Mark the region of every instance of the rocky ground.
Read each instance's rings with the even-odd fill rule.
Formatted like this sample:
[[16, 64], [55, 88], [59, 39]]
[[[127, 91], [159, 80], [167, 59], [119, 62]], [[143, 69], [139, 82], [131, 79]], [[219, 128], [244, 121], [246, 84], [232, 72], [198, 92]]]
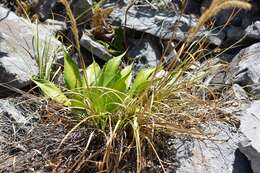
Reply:
[[[215, 18], [214, 31], [204, 26], [198, 35], [207, 35], [208, 48], [211, 53], [219, 49], [229, 49], [221, 54], [215, 53], [198, 61], [197, 69], [207, 64], [221, 65], [204, 79], [204, 84], [219, 93], [219, 97], [223, 98], [223, 106], [220, 111], [239, 121], [220, 121], [208, 122], [204, 129], [210, 134], [215, 134], [213, 138], [207, 136], [203, 138], [192, 138], [188, 136], [161, 135], [162, 144], [158, 144], [158, 152], [166, 163], [167, 172], [184, 173], [260, 173], [260, 42], [260, 3], [256, 0], [251, 0], [252, 6], [251, 10], [242, 10], [234, 9], [222, 10]], [[39, 72], [34, 58], [35, 48], [33, 44], [35, 24], [18, 15], [18, 8], [13, 1], [0, 0], [0, 172], [95, 172], [95, 164], [80, 169], [75, 166], [75, 158], [79, 158], [87, 142], [85, 136], [89, 136], [92, 127], [86, 125], [72, 134], [70, 140], [59, 147], [61, 141], [76, 122], [71, 119], [67, 110], [53, 103], [48, 103], [28, 91], [32, 86], [31, 77]], [[155, 66], [159, 63], [165, 46], [171, 39], [170, 50], [162, 57], [165, 65], [175, 59], [178, 43], [184, 41], [189, 28], [196, 25], [198, 18], [210, 4], [211, 0], [187, 0], [187, 6], [182, 15], [180, 11], [180, 3], [168, 0], [146, 2], [138, 1], [130, 9], [128, 0], [110, 0], [103, 4], [104, 8], [113, 7], [113, 11], [109, 15], [107, 20], [110, 25], [124, 27], [127, 38], [125, 42], [129, 45], [128, 56], [133, 59], [136, 70], [149, 66]], [[45, 0], [33, 5], [33, 1], [28, 1], [32, 6], [32, 13], [30, 17], [37, 15], [40, 21], [38, 27], [39, 39], [44, 41], [46, 37], [50, 37], [50, 53], [63, 43], [53, 36], [66, 33], [68, 38], [71, 38], [69, 24], [64, 17], [64, 10], [57, 0]], [[102, 64], [112, 57], [112, 53], [91, 34], [89, 20], [89, 16], [94, 15], [88, 12], [81, 17], [82, 23], [79, 27], [80, 42], [84, 58], [93, 57]], [[93, 5], [91, 0], [70, 0], [71, 8], [76, 17]], [[98, 151], [104, 144], [102, 137], [98, 133], [95, 137], [96, 144], [92, 145], [88, 160], [99, 157]], [[151, 157], [145, 162], [146, 167], [142, 172], [161, 172], [160, 164]], [[134, 158], [129, 157], [125, 160], [126, 167], [125, 172], [134, 172]], [[111, 41], [109, 27], [102, 30], [105, 34], [99, 36], [104, 40]], [[223, 26], [234, 11], [236, 15], [224, 28]], [[60, 63], [62, 55], [54, 58]], [[171, 40], [174, 32], [175, 38]]]

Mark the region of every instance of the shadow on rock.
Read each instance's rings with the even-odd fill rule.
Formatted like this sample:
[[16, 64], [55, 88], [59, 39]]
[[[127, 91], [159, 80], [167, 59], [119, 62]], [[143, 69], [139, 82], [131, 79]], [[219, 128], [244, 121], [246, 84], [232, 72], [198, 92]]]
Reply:
[[253, 173], [252, 168], [251, 170], [250, 162], [244, 154], [239, 151], [239, 150], [238, 148], [235, 152], [235, 160], [233, 165], [233, 169], [232, 173]]

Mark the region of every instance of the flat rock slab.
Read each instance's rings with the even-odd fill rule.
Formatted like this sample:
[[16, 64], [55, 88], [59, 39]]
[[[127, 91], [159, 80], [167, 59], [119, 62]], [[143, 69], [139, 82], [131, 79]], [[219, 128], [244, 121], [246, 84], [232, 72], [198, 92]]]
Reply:
[[[138, 31], [147, 33], [155, 36], [162, 39], [168, 40], [172, 39], [179, 41], [183, 41], [187, 37], [187, 33], [191, 27], [196, 26], [198, 19], [193, 15], [183, 15], [179, 13], [181, 12], [175, 11], [165, 11], [153, 9], [147, 6], [134, 6], [127, 10], [127, 7], [116, 7], [110, 15], [110, 19], [113, 25], [117, 26], [121, 26]], [[217, 45], [217, 46], [221, 45], [225, 36], [223, 34], [225, 33], [221, 32], [215, 33], [205, 29], [205, 27], [202, 27], [200, 32], [197, 35], [197, 37], [207, 37], [208, 42], [213, 45]]]
[[185, 37], [185, 35], [189, 28], [196, 25], [197, 19], [192, 15], [188, 15], [182, 16], [177, 13], [173, 12], [164, 12], [152, 9], [149, 7], [133, 7], [129, 9], [126, 15], [126, 6], [122, 8], [115, 8], [110, 16], [111, 20], [114, 25], [121, 26], [125, 26], [125, 16], [126, 16], [126, 26], [127, 28], [132, 29], [143, 32], [148, 33], [157, 37], [165, 39], [171, 39], [173, 35], [174, 30], [174, 38], [177, 40], [183, 40]]
[[[34, 56], [33, 42], [34, 32], [36, 29], [36, 25], [31, 23], [23, 18], [16, 16], [16, 14], [0, 6], [0, 85], [0, 96], [6, 96], [7, 88], [16, 88], [20, 89], [28, 85], [32, 76], [38, 74], [38, 69]], [[38, 30], [40, 41], [42, 42], [50, 38], [53, 33], [43, 26], [39, 24]], [[49, 53], [57, 47], [60, 43], [55, 39], [51, 38], [49, 43], [51, 44]]]
[[242, 112], [241, 121], [240, 131], [246, 136], [246, 139], [241, 142], [240, 141], [239, 147], [240, 151], [246, 155], [251, 162], [251, 166], [254, 172], [255, 173], [259, 173], [260, 171], [260, 99], [256, 101], [252, 102], [249, 107]]
[[104, 46], [97, 42], [93, 39], [86, 33], [84, 33], [80, 40], [80, 42], [81, 46], [88, 50], [90, 52], [94, 55], [101, 59], [105, 61], [107, 61], [112, 58], [112, 56], [107, 50]]
[[238, 144], [240, 140], [240, 133], [237, 133], [237, 128], [227, 124], [217, 122], [219, 123], [213, 123], [206, 127], [207, 131], [211, 134], [215, 134], [215, 136], [211, 138], [203, 140], [191, 139], [186, 141], [182, 139], [175, 144], [177, 149], [176, 159], [180, 165], [176, 172], [177, 173], [251, 173], [251, 169], [249, 164], [247, 160], [241, 157], [238, 153]]

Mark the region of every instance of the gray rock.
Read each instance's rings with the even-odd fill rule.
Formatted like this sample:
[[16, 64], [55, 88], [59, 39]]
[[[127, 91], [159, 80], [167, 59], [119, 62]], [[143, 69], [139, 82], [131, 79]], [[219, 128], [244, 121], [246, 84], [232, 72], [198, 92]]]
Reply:
[[[152, 6], [155, 10], [157, 6], [157, 9], [172, 10], [181, 12], [180, 11], [181, 1], [177, 0], [152, 0], [151, 3], [154, 6]], [[142, 2], [146, 3], [146, 1], [145, 0]]]
[[[217, 14], [215, 18], [216, 18], [216, 26], [220, 26], [225, 24], [230, 20], [230, 16], [238, 11], [238, 9], [234, 10], [236, 9], [225, 9], [223, 10]], [[242, 16], [246, 14], [245, 13], [242, 9], [238, 14], [234, 16], [230, 22], [231, 25], [237, 26], [241, 26], [242, 22]]]
[[[192, 27], [196, 25], [198, 19], [193, 15], [181, 15], [175, 11], [162, 11], [154, 9], [150, 7], [144, 6], [142, 7], [134, 6], [128, 10], [126, 24], [127, 28], [147, 33], [155, 36], [162, 39], [169, 40], [173, 38], [178, 41], [182, 41], [186, 38], [188, 30]], [[211, 32], [202, 27], [200, 32], [197, 35], [197, 37], [202, 37], [206, 36], [209, 43], [217, 46], [221, 45], [225, 36], [223, 32], [214, 32], [216, 31]], [[117, 7], [113, 11], [110, 16], [110, 21], [111, 19], [113, 25], [120, 26], [125, 26], [125, 17], [126, 7], [121, 8]], [[175, 29], [173, 32], [173, 28]]]
[[102, 8], [105, 8], [112, 7], [118, 4], [123, 5], [127, 5], [128, 4], [128, 0], [106, 0], [106, 2], [105, 0], [103, 4], [102, 2]]
[[24, 116], [15, 108], [14, 104], [12, 104], [8, 101], [10, 100], [4, 100], [0, 99], [0, 114], [9, 114], [7, 115], [17, 123], [21, 125], [25, 125], [28, 122]]
[[[176, 46], [173, 42], [168, 42], [164, 45], [168, 45], [169, 46], [168, 49], [163, 58], [165, 64], [167, 65], [171, 64], [174, 60], [176, 60], [177, 55]], [[179, 62], [178, 59], [177, 62]]]
[[[208, 88], [212, 91], [218, 92], [216, 91], [222, 91], [224, 88], [225, 87], [226, 75], [225, 69], [226, 63], [219, 58], [214, 58], [204, 62], [202, 64], [200, 67], [200, 69], [206, 68], [210, 68], [207, 70], [207, 74], [203, 82], [205, 86], [210, 87]], [[207, 89], [206, 91], [208, 92]], [[210, 94], [209, 92], [208, 94]]]
[[52, 10], [58, 2], [58, 0], [47, 0], [35, 1], [37, 2], [36, 4], [34, 0], [32, 0], [31, 3], [33, 7], [39, 16], [42, 20], [45, 20], [51, 16], [52, 12]]
[[[225, 86], [226, 72], [222, 70], [218, 69], [216, 69], [217, 71], [211, 74], [205, 79], [204, 84], [208, 87], [209, 87], [210, 90], [216, 92], [215, 95], [217, 92], [221, 92], [224, 88]], [[209, 92], [208, 94], [210, 94]]]
[[47, 20], [40, 24], [42, 25], [47, 28], [48, 28], [48, 30], [54, 33], [65, 31], [67, 28], [68, 30], [66, 23], [64, 22], [51, 19], [47, 19]]
[[[133, 6], [135, 7], [130, 8], [127, 14], [127, 19], [126, 26], [127, 28], [148, 33], [157, 37], [165, 39], [171, 39], [173, 36], [173, 28], [178, 20], [178, 24], [174, 33], [174, 38], [177, 40], [183, 40], [185, 37], [185, 35], [189, 28], [196, 25], [197, 20], [194, 15], [189, 15], [181, 16], [174, 12], [166, 12], [158, 11], [149, 7], [137, 7]], [[113, 24], [119, 26], [125, 26], [125, 17], [126, 7], [121, 8], [115, 8], [111, 14], [110, 18]]]
[[224, 31], [214, 30], [210, 32], [206, 31], [205, 31], [200, 34], [206, 35], [209, 43], [213, 45], [218, 46], [222, 45], [226, 36], [226, 33]]
[[1, 6], [11, 9], [13, 11], [15, 11], [15, 8], [16, 0], [0, 0], [0, 6]]
[[[77, 22], [82, 24], [88, 20], [90, 15], [92, 15], [91, 6], [93, 4], [92, 0], [69, 0], [69, 3], [72, 11], [75, 17], [76, 18], [80, 16], [81, 15]], [[55, 7], [57, 7], [59, 3], [59, 0], [42, 0], [34, 1], [36, 0], [32, 0], [30, 1], [29, 1], [34, 9], [36, 9], [34, 11], [39, 15], [40, 19], [44, 21], [49, 18], [52, 18], [53, 15], [52, 14], [56, 12], [55, 9]], [[64, 8], [59, 8], [59, 11], [56, 11], [60, 14], [63, 9]]]
[[78, 27], [79, 27], [83, 29], [85, 24], [90, 21], [92, 14], [92, 7], [93, 3], [92, 0], [70, 0], [70, 3], [71, 9], [75, 18], [79, 18], [77, 19]]
[[226, 73], [225, 71], [221, 71], [219, 72], [216, 74], [215, 74], [210, 83], [212, 85], [224, 85], [225, 81]]
[[248, 101], [250, 100], [245, 90], [240, 86], [236, 84], [235, 83], [232, 87], [233, 93], [234, 91], [235, 99], [237, 100], [241, 102], [241, 101], [244, 102], [242, 101], [246, 102], [250, 102]]
[[[0, 63], [0, 96], [6, 96], [8, 88], [16, 88], [20, 89], [30, 84], [30, 80], [33, 75], [37, 75], [38, 71], [38, 68], [34, 59], [34, 51], [32, 41], [34, 36], [33, 33], [36, 26], [32, 24], [24, 19], [17, 16], [12, 12], [4, 8], [0, 7]], [[50, 44], [51, 44], [49, 53], [52, 54], [55, 49], [60, 45], [60, 42], [53, 38], [51, 38], [52, 33], [48, 29], [41, 25], [41, 27], [39, 24], [38, 29], [39, 37], [41, 42], [45, 41], [48, 38], [50, 38]], [[5, 85], [5, 88], [1, 87]]]
[[251, 94], [257, 95], [260, 94], [258, 89], [260, 85], [260, 58], [259, 60], [260, 52], [260, 43], [256, 43], [251, 46], [244, 49], [240, 51], [238, 55], [234, 58], [230, 64], [228, 78], [230, 79], [226, 82], [229, 83], [236, 83], [244, 87]]
[[255, 39], [259, 40], [260, 38], [260, 21], [257, 21], [247, 27], [245, 30], [245, 34], [246, 34], [248, 38]]
[[[0, 99], [0, 133], [7, 133], [10, 131], [14, 130], [23, 129], [25, 130], [29, 128], [39, 117], [36, 117], [31, 110], [28, 110], [32, 108], [29, 108], [27, 110], [23, 110], [21, 107], [21, 106], [22, 105], [18, 106], [17, 102], [21, 101], [19, 99], [21, 98], [15, 99], [10, 98], [8, 99]], [[16, 128], [17, 129], [12, 129], [12, 128]]]
[[[236, 8], [232, 8], [226, 9], [221, 10], [214, 18], [215, 18], [215, 25], [218, 26], [222, 26], [228, 23], [228, 25], [231, 25], [239, 27], [243, 26], [243, 27], [247, 26], [244, 24], [251, 24], [247, 22], [249, 21], [252, 22], [256, 16], [257, 17], [259, 14], [259, 1], [257, 0], [251, 0], [250, 3], [252, 4], [252, 8], [249, 10], [244, 10]], [[212, 0], [203, 0], [201, 6], [201, 15], [209, 7], [212, 2]], [[233, 14], [232, 18], [229, 17]]]
[[129, 47], [128, 56], [134, 59], [140, 63], [144, 65], [152, 66], [153, 67], [159, 64], [161, 53], [160, 48], [158, 42], [158, 40], [149, 35], [145, 35], [142, 39], [135, 40], [131, 40], [130, 43], [133, 45], [129, 45]]
[[112, 56], [107, 50], [104, 46], [97, 42], [89, 36], [88, 36], [87, 32], [86, 34], [85, 32], [81, 38], [80, 42], [81, 46], [88, 50], [90, 52], [94, 55], [105, 61], [106, 61], [112, 58]]
[[250, 106], [242, 112], [242, 117], [241, 115], [240, 121], [241, 125], [240, 126], [240, 131], [245, 135], [246, 139], [245, 139], [239, 143], [239, 148], [242, 153], [244, 153], [251, 162], [251, 166], [254, 173], [259, 173], [260, 171], [260, 101], [258, 100], [253, 102], [252, 102]]
[[43, 106], [43, 102], [42, 104], [39, 100], [34, 100], [22, 97], [18, 97], [14, 98], [0, 99], [0, 151], [1, 153], [1, 150], [6, 149], [7, 146], [3, 145], [1, 145], [2, 143], [1, 142], [7, 141], [12, 138], [14, 140], [20, 139], [20, 137], [27, 133], [31, 131], [37, 121], [39, 121], [40, 117], [38, 113], [39, 108]]
[[[235, 26], [231, 25], [224, 29], [226, 33], [226, 38], [224, 42], [225, 42], [226, 46], [230, 45], [238, 41], [242, 41], [247, 45], [249, 45], [255, 43], [255, 42], [260, 40], [260, 21], [257, 21], [252, 24], [252, 20], [248, 19], [243, 20], [248, 22], [249, 23], [247, 24], [241, 24], [243, 25], [247, 25], [245, 29], [241, 26]], [[249, 24], [250, 22], [250, 25], [248, 25]], [[250, 21], [247, 21], [248, 20]]]
[[[260, 19], [259, 18], [259, 8], [257, 4], [258, 3], [260, 3], [256, 0], [253, 0], [249, 2], [252, 4], [252, 8], [249, 10], [244, 10], [235, 8], [231, 8], [222, 10], [215, 16], [214, 15], [215, 26], [221, 28], [222, 32], [224, 32], [224, 38], [220, 36], [222, 44], [215, 44], [215, 45], [224, 47], [228, 47], [239, 41], [243, 43], [245, 45], [250, 45], [254, 43], [255, 43], [255, 41], [259, 40], [259, 36], [257, 36], [258, 29], [258, 24], [253, 22]], [[201, 5], [201, 13], [207, 9], [210, 5], [212, 1], [213, 0], [203, 0], [202, 4]], [[214, 44], [214, 40], [213, 38], [213, 42]], [[255, 23], [252, 25], [250, 24]]]
[[[215, 134], [214, 137], [203, 140], [196, 139], [192, 139], [188, 141], [182, 139], [175, 142], [175, 147], [177, 148], [176, 159], [179, 163], [179, 167], [176, 172], [177, 173], [224, 173], [250, 173], [250, 167], [248, 167], [248, 161], [239, 159], [236, 153], [238, 148], [238, 144], [240, 139], [240, 135], [237, 131], [236, 127], [233, 127], [230, 125], [218, 122], [216, 123], [211, 123], [206, 127], [207, 131], [211, 134]], [[240, 166], [240, 170], [237, 169], [237, 166]]]
[[232, 44], [242, 39], [243, 39], [243, 38], [245, 35], [246, 34], [244, 30], [240, 27], [232, 26], [233, 25], [229, 26], [230, 27], [226, 28], [226, 38], [225, 43], [228, 44]]

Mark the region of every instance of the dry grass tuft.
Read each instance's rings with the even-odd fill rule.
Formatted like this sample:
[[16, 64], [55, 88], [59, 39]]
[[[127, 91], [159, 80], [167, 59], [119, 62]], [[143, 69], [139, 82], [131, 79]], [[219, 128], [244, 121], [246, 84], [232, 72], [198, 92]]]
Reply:
[[16, 9], [15, 13], [19, 16], [26, 17], [27, 19], [33, 21], [31, 22], [38, 21], [39, 17], [37, 13], [36, 12], [38, 6], [37, 5], [39, 4], [34, 3], [34, 1], [31, 3], [27, 1], [29, 0], [16, 0]]
[[94, 35], [104, 35], [102, 34], [112, 31], [111, 26], [108, 25], [106, 21], [106, 20], [111, 13], [112, 13], [113, 9], [114, 8], [108, 8], [104, 9], [100, 8], [98, 8], [94, 11], [94, 15], [92, 17], [91, 21], [91, 25], [92, 31]]
[[[166, 68], [168, 74], [161, 78], [154, 80], [152, 87], [139, 96], [124, 105], [116, 112], [106, 114], [109, 123], [105, 129], [94, 129], [103, 135], [106, 142], [102, 141], [102, 147], [93, 154], [90, 150], [93, 144], [95, 133], [90, 133], [88, 139], [84, 139], [86, 143], [82, 149], [82, 153], [76, 156], [72, 165], [68, 168], [68, 172], [73, 172], [74, 167], [76, 172], [82, 170], [91, 164], [95, 163], [95, 170], [99, 172], [116, 172], [124, 167], [125, 160], [134, 154], [136, 165], [136, 172], [141, 172], [145, 158], [145, 151], [148, 147], [156, 157], [163, 168], [165, 164], [156, 151], [157, 147], [154, 139], [158, 139], [155, 135], [158, 131], [170, 133], [176, 135], [186, 135], [202, 139], [206, 136], [210, 136], [210, 134], [205, 134], [200, 126], [210, 121], [216, 121], [225, 116], [220, 110], [222, 100], [217, 98], [212, 100], [207, 100], [200, 96], [197, 91], [203, 90], [207, 90], [214, 95], [212, 91], [203, 84], [203, 78], [208, 74], [203, 69], [199, 70], [191, 70], [191, 66], [197, 61], [207, 56], [206, 50], [207, 46], [205, 37], [193, 42], [191, 42], [204, 24], [221, 10], [229, 8], [237, 8], [248, 9], [251, 7], [249, 3], [236, 0], [227, 1], [223, 0], [214, 0], [209, 8], [201, 17], [197, 25], [189, 31], [189, 36], [186, 42], [180, 43], [178, 51], [174, 61]], [[94, 15], [91, 23], [93, 31], [99, 34], [103, 32], [103, 28], [106, 24], [105, 20], [111, 12], [111, 9], [98, 9]], [[75, 47], [80, 55], [80, 43], [76, 20], [74, 17], [67, 0], [60, 0], [66, 10], [71, 24], [71, 28], [74, 38]], [[93, 123], [92, 118], [98, 116], [91, 112], [84, 116], [63, 138], [57, 150], [60, 151], [68, 141], [76, 130], [87, 123]], [[82, 60], [83, 68], [85, 62]]]

